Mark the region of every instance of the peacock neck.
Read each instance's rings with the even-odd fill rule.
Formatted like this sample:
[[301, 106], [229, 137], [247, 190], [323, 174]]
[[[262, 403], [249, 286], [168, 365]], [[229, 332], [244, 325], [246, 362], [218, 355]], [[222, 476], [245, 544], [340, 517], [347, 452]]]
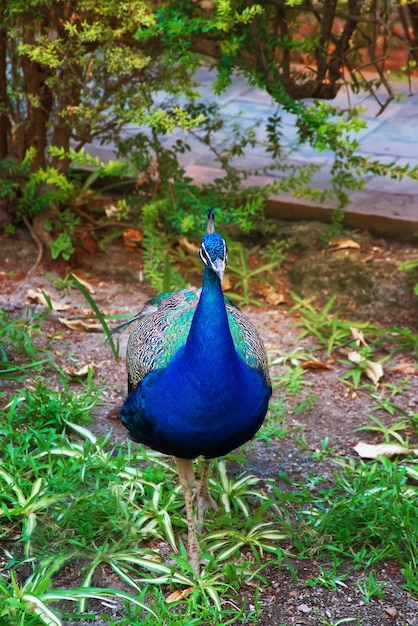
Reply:
[[205, 266], [201, 296], [195, 312], [186, 345], [187, 356], [194, 360], [197, 366], [203, 359], [213, 365], [222, 363], [228, 367], [237, 357], [230, 330], [221, 285], [217, 275], [209, 268]]

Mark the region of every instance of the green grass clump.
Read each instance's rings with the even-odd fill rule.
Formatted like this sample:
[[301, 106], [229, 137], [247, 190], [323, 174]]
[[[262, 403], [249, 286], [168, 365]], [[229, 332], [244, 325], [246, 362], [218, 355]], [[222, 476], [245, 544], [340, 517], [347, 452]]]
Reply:
[[[62, 617], [53, 604], [66, 599], [76, 601], [78, 614], [86, 616], [88, 598], [111, 599], [120, 616], [118, 623], [128, 623], [134, 613], [140, 623], [155, 623], [152, 598], [160, 587], [193, 589], [184, 611], [174, 611], [168, 604], [164, 612], [176, 622], [182, 614], [187, 621], [199, 618], [213, 624], [234, 621], [255, 611], [242, 606], [238, 612], [222, 608], [221, 597], [226, 593], [236, 595], [245, 575], [258, 580], [262, 553], [274, 549], [274, 542], [282, 537], [265, 513], [270, 504], [262, 493], [254, 488], [258, 480], [246, 475], [231, 480], [222, 461], [215, 464], [217, 470], [211, 480], [213, 492], [227, 512], [220, 516], [208, 516], [206, 537], [202, 541], [202, 548], [209, 561], [201, 577], [189, 566], [183, 544], [178, 540], [185, 530], [183, 502], [174, 468], [163, 455], [145, 451], [141, 446], [112, 446], [109, 437], [98, 437], [84, 426], [100, 397], [92, 381], [75, 392], [64, 384], [54, 390], [41, 380], [31, 388], [19, 390], [0, 412], [0, 485], [0, 539], [6, 542], [5, 559], [0, 575], [0, 614], [7, 623], [36, 624], [62, 624]], [[73, 584], [64, 589], [56, 588], [55, 580], [65, 565], [68, 569], [72, 562], [77, 564]], [[117, 582], [116, 589], [99, 588], [94, 583], [104, 569], [108, 570]], [[165, 542], [171, 555], [171, 565], [166, 565], [154, 547], [155, 539]], [[238, 564], [227, 562], [232, 555], [239, 557], [241, 546], [248, 546], [253, 552], [253, 558]], [[22, 574], [29, 566], [31, 574], [22, 580]], [[145, 588], [152, 600], [143, 601]]]
[[[183, 540], [186, 529], [182, 495], [174, 467], [168, 458], [137, 445], [113, 443], [111, 433], [102, 438], [88, 429], [94, 408], [100, 403], [101, 392], [91, 372], [84, 383], [70, 384], [59, 366], [48, 360], [48, 373], [38, 369], [40, 352], [32, 339], [42, 333], [40, 320], [14, 320], [0, 336], [0, 344], [8, 357], [15, 339], [19, 366], [29, 373], [25, 384], [8, 397], [0, 411], [0, 537], [3, 553], [0, 568], [0, 623], [29, 626], [64, 624], [69, 600], [75, 604], [75, 615], [91, 620], [90, 599], [107, 602], [100, 619], [112, 625], [199, 624], [257, 623], [262, 610], [258, 592], [269, 585], [265, 568], [287, 568], [296, 585], [301, 584], [291, 562], [297, 559], [316, 560], [318, 574], [307, 579], [306, 586], [321, 585], [333, 591], [347, 586], [347, 569], [361, 569], [356, 587], [366, 603], [385, 597], [386, 587], [375, 574], [380, 561], [395, 558], [404, 577], [404, 587], [412, 596], [418, 593], [415, 574], [418, 561], [417, 464], [416, 457], [391, 460], [383, 458], [367, 462], [340, 457], [325, 437], [318, 450], [309, 445], [299, 426], [287, 427], [287, 418], [310, 410], [319, 397], [304, 363], [315, 358], [299, 349], [287, 355], [275, 354], [272, 363], [274, 388], [281, 393], [272, 403], [269, 415], [251, 447], [267, 446], [272, 439], [284, 446], [297, 431], [300, 454], [310, 455], [309, 472], [299, 484], [283, 474], [262, 481], [245, 471], [247, 459], [243, 450], [224, 460], [214, 460], [210, 488], [221, 509], [207, 512], [200, 544], [206, 564], [200, 575], [189, 565]], [[387, 442], [413, 448], [409, 438], [416, 417], [394, 400], [401, 390], [393, 383], [371, 388], [372, 422], [368, 427]], [[314, 309], [308, 307], [309, 326], [304, 326], [330, 354], [352, 340], [349, 324], [329, 315], [328, 307], [320, 313], [317, 333]], [[334, 476], [321, 477], [319, 462], [336, 463]], [[251, 603], [246, 603], [240, 590], [250, 583], [252, 591]], [[392, 423], [387, 428], [373, 410], [389, 414]], [[284, 490], [278, 488], [278, 478], [287, 485]], [[403, 380], [402, 388], [408, 389], [409, 381]], [[227, 462], [235, 464], [232, 473]]]
[[418, 546], [416, 542], [416, 530], [418, 526], [418, 511], [416, 505], [418, 490], [416, 486], [409, 484], [406, 464], [383, 458], [370, 462], [340, 461], [344, 472], [335, 474], [335, 482], [332, 488], [319, 493], [315, 498], [313, 508], [304, 515], [318, 536], [333, 538], [331, 550], [351, 558], [357, 563], [371, 565], [384, 558], [397, 558], [402, 565], [418, 562]]
[[[37, 314], [31, 316], [28, 311], [25, 316], [17, 318], [11, 318], [10, 313], [0, 308], [0, 380], [15, 380], [21, 382], [25, 381], [22, 374], [26, 375], [34, 370], [36, 370], [50, 361], [49, 357], [40, 359], [41, 351], [34, 343], [34, 338], [42, 336], [40, 325], [44, 317]], [[25, 363], [23, 361], [29, 359], [29, 362]]]

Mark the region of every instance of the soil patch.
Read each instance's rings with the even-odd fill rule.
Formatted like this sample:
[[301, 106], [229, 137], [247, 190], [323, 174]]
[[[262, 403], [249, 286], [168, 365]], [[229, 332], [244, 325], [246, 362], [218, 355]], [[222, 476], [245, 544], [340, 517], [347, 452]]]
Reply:
[[[291, 355], [301, 350], [328, 364], [327, 368], [308, 370], [306, 397], [317, 396], [315, 400], [300, 410], [300, 400], [286, 415], [286, 429], [296, 429], [296, 434], [249, 443], [247, 447], [248, 471], [264, 479], [275, 479], [282, 490], [289, 488], [281, 478], [284, 474], [292, 481], [300, 482], [311, 473], [331, 478], [336, 467], [332, 460], [313, 455], [326, 442], [338, 455], [356, 456], [353, 447], [360, 439], [368, 442], [379, 441], [379, 437], [370, 432], [356, 433], [357, 428], [366, 424], [373, 404], [368, 390], [355, 390], [340, 380], [347, 367], [331, 358], [312, 336], [299, 338], [300, 315], [292, 309], [291, 291], [306, 299], [315, 298], [315, 306], [319, 311], [334, 293], [336, 298], [333, 310], [339, 312], [339, 317], [354, 321], [368, 321], [390, 327], [403, 326], [418, 334], [418, 307], [410, 278], [397, 267], [410, 258], [418, 258], [418, 247], [411, 244], [372, 238], [367, 233], [347, 232], [342, 238], [353, 240], [358, 246], [325, 251], [319, 240], [325, 226], [314, 223], [293, 223], [270, 220], [276, 239], [290, 242], [287, 257], [275, 274], [273, 289], [282, 303], [276, 306], [246, 307], [245, 312], [257, 325], [267, 346], [274, 354]], [[51, 340], [50, 348], [63, 365], [77, 367], [90, 363], [94, 365], [97, 379], [103, 383], [103, 406], [96, 411], [92, 430], [103, 435], [111, 431], [114, 441], [126, 441], [126, 431], [118, 422], [117, 411], [126, 392], [126, 378], [123, 358], [116, 363], [101, 333], [69, 329], [61, 320], [85, 315], [88, 305], [78, 291], [59, 292], [56, 278], [63, 280], [69, 271], [74, 271], [95, 288], [94, 298], [101, 310], [112, 315], [135, 314], [153, 293], [149, 285], [138, 280], [142, 266], [140, 252], [125, 249], [121, 240], [114, 240], [107, 253], [81, 253], [70, 263], [45, 261], [31, 273], [37, 251], [27, 232], [23, 229], [14, 236], [0, 235], [0, 307], [10, 312], [12, 317], [43, 312], [44, 308], [28, 296], [28, 290], [46, 291], [57, 301], [70, 307], [63, 312], [52, 312], [43, 323], [43, 330], [51, 337], [59, 332], [60, 336]], [[402, 589], [403, 578], [396, 563], [382, 561], [375, 568], [378, 580], [387, 584], [384, 599], [373, 599], [365, 605], [356, 583], [365, 573], [358, 570], [347, 571], [343, 587], [332, 590], [319, 586], [311, 587], [308, 580], [318, 574], [318, 564], [314, 558], [310, 561], [291, 561], [299, 580], [297, 584], [288, 567], [270, 567], [265, 575], [268, 581], [257, 600], [261, 607], [260, 625], [315, 626], [347, 618], [362, 626], [418, 626], [418, 601]], [[395, 353], [385, 364], [384, 383], [398, 386], [402, 390], [396, 399], [397, 405], [418, 413], [418, 383], [415, 355], [409, 349]], [[13, 381], [1, 381], [0, 385], [6, 396], [17, 388]], [[240, 599], [253, 603], [253, 589], [243, 587]], [[62, 570], [60, 584], [72, 583], [74, 572]], [[387, 412], [375, 411], [375, 415], [388, 425], [394, 420]], [[305, 449], [295, 440], [303, 432], [309, 449]], [[376, 358], [389, 355], [388, 346], [383, 345]], [[280, 388], [274, 390], [273, 402], [279, 400], [283, 392]], [[121, 336], [121, 353], [124, 354], [127, 333]], [[65, 622], [68, 626], [85, 622], [70, 619]], [[284, 363], [273, 366], [273, 371], [282, 372]], [[406, 371], [409, 384], [404, 384]]]

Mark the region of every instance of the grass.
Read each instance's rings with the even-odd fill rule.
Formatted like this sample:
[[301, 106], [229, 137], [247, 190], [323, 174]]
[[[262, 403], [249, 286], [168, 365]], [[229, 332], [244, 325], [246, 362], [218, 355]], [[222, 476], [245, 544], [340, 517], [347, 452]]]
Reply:
[[118, 343], [113, 340], [112, 332], [107, 323], [106, 317], [102, 313], [96, 303], [94, 299], [84, 285], [73, 275], [71, 275], [71, 279], [73, 283], [85, 298], [91, 307], [96, 317], [101, 324], [108, 343], [112, 351], [114, 357], [117, 362], [119, 355], [119, 347]]
[[295, 304], [292, 310], [300, 315], [300, 325], [302, 329], [300, 333], [301, 338], [310, 335], [318, 340], [318, 349], [326, 348], [328, 356], [344, 347], [358, 347], [355, 343], [351, 330], [353, 326], [371, 339], [369, 343], [371, 351], [382, 344], [392, 348], [391, 354], [397, 351], [410, 350], [416, 355], [418, 354], [418, 335], [408, 328], [395, 325], [389, 329], [370, 322], [352, 321], [340, 319], [338, 313], [331, 313], [336, 296], [331, 296], [322, 309], [318, 312], [311, 300], [303, 299], [296, 294], [292, 294]]
[[[182, 497], [173, 465], [168, 458], [137, 445], [114, 445], [111, 435], [99, 437], [89, 429], [92, 410], [99, 405], [102, 391], [91, 374], [85, 383], [70, 384], [64, 372], [48, 357], [48, 372], [54, 371], [53, 381], [39, 363], [43, 355], [33, 340], [42, 336], [42, 317], [12, 320], [2, 311], [4, 324], [0, 333], [0, 352], [8, 358], [14, 346], [13, 366], [32, 373], [31, 379], [4, 399], [0, 414], [0, 623], [26, 626], [61, 625], [71, 614], [94, 620], [99, 602], [102, 622], [121, 626], [154, 625], [258, 623], [263, 610], [258, 595], [269, 586], [268, 570], [286, 568], [296, 587], [301, 584], [293, 564], [300, 560], [317, 563], [317, 573], [308, 578], [306, 586], [322, 586], [332, 591], [345, 588], [348, 569], [357, 571], [357, 589], [366, 604], [384, 597], [387, 589], [376, 573], [382, 560], [394, 559], [402, 573], [404, 590], [417, 597], [416, 571], [418, 562], [417, 458], [412, 457], [366, 461], [338, 457], [326, 438], [318, 449], [311, 448], [299, 428], [288, 427], [286, 419], [312, 407], [318, 396], [303, 365], [311, 356], [300, 351], [272, 358], [279, 370], [272, 381], [281, 391], [253, 445], [266, 445], [273, 439], [284, 443], [297, 434], [301, 451], [311, 459], [309, 474], [298, 483], [279, 476], [287, 483], [285, 491], [273, 480], [261, 480], [247, 471], [243, 453], [230, 456], [237, 470], [231, 474], [227, 460], [215, 460], [210, 490], [221, 507], [218, 512], [208, 511], [201, 546], [207, 563], [200, 576], [188, 565], [183, 540], [185, 525]], [[416, 418], [395, 400], [399, 390], [394, 386], [370, 391], [376, 409], [390, 416], [393, 423], [387, 427], [374, 411], [367, 427], [385, 441], [409, 445]], [[327, 352], [334, 353], [349, 339], [348, 324], [330, 315], [331, 306], [319, 313], [316, 327], [313, 307], [308, 305], [309, 331]], [[335, 463], [334, 475], [326, 480], [315, 470], [323, 459]], [[244, 601], [243, 589], [251, 589], [251, 602]], [[298, 303], [302, 321], [306, 318], [304, 304]]]
[[260, 246], [256, 246], [247, 251], [244, 248], [241, 244], [235, 242], [230, 246], [232, 251], [228, 264], [228, 273], [234, 278], [234, 291], [228, 292], [229, 297], [240, 306], [244, 306], [252, 304], [259, 305], [263, 303], [251, 296], [251, 285], [256, 281], [267, 282], [271, 280], [268, 274], [275, 268], [277, 272], [278, 265], [278, 261], [270, 261], [256, 267], [252, 267], [250, 261], [251, 256], [260, 251]]
[[[40, 325], [44, 316], [34, 315], [32, 318], [27, 310], [26, 315], [17, 319], [12, 319], [7, 311], [0, 309], [0, 380], [13, 380], [22, 382], [26, 373], [36, 370], [50, 361], [49, 357], [44, 358], [40, 358], [40, 350], [36, 348], [33, 342], [33, 337], [41, 335]], [[18, 364], [14, 359], [14, 355], [23, 356], [28, 359], [27, 363]]]

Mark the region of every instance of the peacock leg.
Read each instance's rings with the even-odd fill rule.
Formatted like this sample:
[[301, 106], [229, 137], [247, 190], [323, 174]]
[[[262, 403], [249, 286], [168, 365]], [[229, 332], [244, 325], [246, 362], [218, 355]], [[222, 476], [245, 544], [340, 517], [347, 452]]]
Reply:
[[187, 551], [190, 564], [198, 571], [199, 564], [200, 550], [197, 538], [196, 527], [193, 510], [193, 489], [195, 482], [195, 476], [193, 466], [193, 460], [174, 457], [177, 467], [179, 478], [184, 492], [188, 532], [188, 544]]
[[206, 509], [211, 508], [218, 510], [218, 505], [209, 492], [208, 486], [209, 476], [210, 459], [205, 458], [201, 473], [199, 484], [194, 497], [194, 501], [197, 502], [198, 510], [198, 529], [200, 533], [203, 524]]

